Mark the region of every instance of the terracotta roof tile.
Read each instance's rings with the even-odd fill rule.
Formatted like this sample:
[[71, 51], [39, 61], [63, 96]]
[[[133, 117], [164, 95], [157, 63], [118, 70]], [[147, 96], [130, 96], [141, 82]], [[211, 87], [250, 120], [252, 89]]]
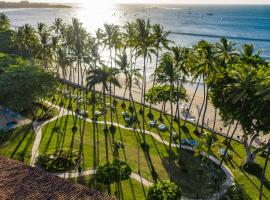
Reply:
[[75, 184], [59, 177], [53, 176], [48, 174], [33, 167], [27, 166], [20, 162], [0, 157], [0, 200], [22, 200], [20, 199], [28, 200], [63, 200], [81, 200], [91, 200], [95, 199], [100, 200], [115, 200], [116, 198], [110, 196], [104, 193], [102, 193], [94, 189], [87, 188], [79, 184]]

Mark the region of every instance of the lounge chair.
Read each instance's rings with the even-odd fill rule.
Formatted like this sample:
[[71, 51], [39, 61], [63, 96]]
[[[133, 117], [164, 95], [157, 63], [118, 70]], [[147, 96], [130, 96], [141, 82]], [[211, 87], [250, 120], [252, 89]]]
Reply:
[[88, 114], [88, 112], [84, 110], [82, 110], [78, 113], [82, 116], [87, 116]]
[[151, 120], [153, 121], [149, 121], [148, 123], [150, 127], [151, 128], [156, 127], [158, 123], [157, 122], [156, 120]]
[[102, 112], [99, 111], [95, 111], [94, 114], [97, 118], [98, 117], [102, 115]]
[[218, 151], [218, 153], [220, 156], [224, 156], [225, 154], [225, 158], [228, 160], [231, 160], [232, 158], [231, 153], [230, 155], [229, 151], [226, 152], [226, 156], [225, 153], [226, 150], [224, 148], [220, 148]]
[[125, 116], [129, 116], [128, 112], [122, 112], [122, 114], [125, 118]]
[[197, 143], [196, 142], [196, 141], [192, 139], [190, 140], [189, 141], [189, 145], [193, 147], [195, 147]]
[[181, 138], [181, 144], [186, 145], [187, 143], [187, 139], [183, 138], [182, 140]]
[[160, 124], [159, 126], [158, 124], [158, 129], [161, 131], [167, 131], [167, 126], [164, 124]]

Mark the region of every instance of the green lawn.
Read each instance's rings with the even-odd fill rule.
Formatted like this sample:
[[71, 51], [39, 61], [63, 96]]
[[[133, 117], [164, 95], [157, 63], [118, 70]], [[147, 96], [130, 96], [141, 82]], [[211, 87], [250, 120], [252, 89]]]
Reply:
[[28, 165], [31, 158], [31, 152], [34, 139], [34, 133], [31, 127], [31, 125], [27, 125], [27, 126], [20, 127], [11, 131], [7, 132], [7, 137], [4, 142], [0, 143], [0, 154], [1, 156], [8, 157], [13, 159], [22, 161]]
[[[81, 155], [82, 159], [80, 164], [83, 170], [92, 169], [99, 164], [100, 165], [106, 163], [105, 142], [105, 138], [103, 132], [103, 125], [99, 125], [95, 128], [99, 131], [94, 134], [92, 123], [88, 123], [82, 120], [67, 116], [68, 117], [63, 117], [54, 122], [52, 122], [43, 128], [43, 136], [39, 150], [40, 154], [52, 153], [54, 151], [61, 149], [71, 149]], [[140, 169], [141, 176], [151, 181], [169, 179], [168, 156], [169, 151], [168, 147], [152, 138], [152, 137], [146, 134], [146, 139], [149, 146], [149, 153], [143, 151], [140, 145], [142, 138], [139, 133], [121, 129], [117, 129], [115, 136], [115, 140], [124, 143], [124, 149], [119, 152], [119, 156], [121, 160], [125, 160], [131, 167], [136, 174]], [[211, 178], [209, 172], [204, 169], [206, 165], [199, 157], [195, 157], [189, 152], [182, 150], [181, 153], [181, 165], [177, 162], [178, 155], [175, 148], [171, 154], [173, 158], [172, 169], [172, 176], [174, 181], [179, 183], [187, 195], [199, 193], [203, 195], [211, 193], [214, 186], [212, 185], [207, 185]], [[111, 135], [109, 135], [109, 159], [112, 160], [112, 145], [113, 139]], [[74, 122], [78, 128], [74, 134], [72, 129]], [[197, 175], [197, 170], [201, 170], [203, 174], [201, 176]], [[96, 142], [97, 146], [93, 146]], [[205, 165], [201, 166], [202, 162]]]
[[[137, 200], [141, 199], [145, 199], [146, 194], [147, 196], [148, 188], [144, 186], [140, 183], [132, 179], [128, 179], [130, 180], [123, 181], [121, 182], [121, 186], [124, 199], [133, 200], [137, 199]], [[72, 179], [70, 180], [76, 182], [89, 187], [94, 187], [98, 189], [99, 191], [108, 192], [108, 187], [100, 184], [95, 184], [95, 179], [94, 175], [89, 175], [91, 176], [86, 176]], [[112, 184], [111, 187], [111, 194], [114, 194], [116, 190], [114, 184]]]
[[[105, 146], [103, 129], [103, 125], [98, 125], [94, 134], [92, 123], [86, 123], [82, 120], [76, 119], [76, 116], [71, 116], [61, 118], [43, 127], [43, 136], [40, 148], [40, 154], [48, 153], [60, 149], [73, 150], [78, 154], [82, 155], [81, 166], [84, 169], [92, 169], [96, 166], [105, 163]], [[160, 143], [147, 134], [146, 140], [149, 145], [149, 154], [144, 152], [141, 148], [139, 144], [142, 140], [140, 133], [135, 133], [117, 128], [114, 140], [121, 141], [125, 144], [124, 150], [120, 150], [120, 159], [127, 161], [136, 173], [140, 170], [141, 175], [152, 182], [155, 178], [155, 171], [159, 180], [168, 179], [168, 147]], [[231, 170], [235, 177], [235, 181], [242, 186], [244, 193], [243, 199], [257, 199], [260, 185], [259, 177], [245, 172], [241, 167], [245, 157], [245, 151], [242, 144], [234, 140], [230, 152], [234, 159], [225, 163]], [[0, 144], [0, 155], [20, 160], [24, 160], [25, 163], [29, 163], [34, 136], [32, 129], [28, 126], [18, 128], [10, 132], [8, 140]], [[192, 192], [197, 191], [202, 191], [205, 184], [198, 181], [193, 177], [184, 177], [176, 160], [173, 163], [173, 176], [175, 180], [181, 182], [186, 191]], [[135, 192], [127, 192], [124, 196], [128, 199], [132, 199], [134, 193], [137, 199], [144, 199], [144, 194], [142, 186], [132, 179]], [[122, 100], [118, 100], [115, 113], [113, 113], [113, 121], [116, 123], [125, 124], [122, 114], [124, 110], [121, 106]], [[266, 173], [267, 184], [264, 188], [264, 194], [263, 199], [270, 199], [270, 165], [268, 165]], [[198, 137], [193, 132], [194, 126], [187, 122], [188, 132], [181, 131], [182, 138], [192, 138], [198, 141]], [[160, 135], [165, 140], [169, 141], [169, 132], [160, 132], [154, 128], [150, 130]], [[87, 110], [91, 119], [92, 108], [92, 104], [81, 104], [79, 108]], [[256, 162], [262, 167], [265, 159], [258, 154]], [[211, 154], [219, 158], [217, 151], [222, 146], [217, 146], [212, 149]], [[132, 190], [128, 181], [123, 184], [124, 191]], [[163, 115], [164, 122], [169, 129], [169, 117]], [[109, 153], [109, 158], [112, 159], [111, 148], [112, 137], [110, 134]], [[55, 104], [59, 104], [61, 100], [59, 95], [55, 95]], [[63, 97], [64, 107], [68, 107], [69, 100]], [[157, 111], [153, 111], [156, 120], [161, 114]], [[73, 123], [78, 127], [76, 132], [72, 133]], [[218, 141], [223, 141], [225, 137], [217, 135]], [[75, 112], [76, 102], [72, 101], [72, 108]], [[174, 122], [174, 129], [178, 133], [178, 125]], [[83, 177], [87, 182], [94, 177]], [[95, 108], [102, 108], [102, 104], [97, 104]], [[139, 114], [138, 118], [142, 126], [142, 118]], [[139, 111], [140, 105], [136, 103], [136, 110]], [[176, 159], [177, 152], [174, 148], [173, 153]], [[107, 120], [110, 121], [110, 111], [107, 115]], [[87, 99], [86, 94], [82, 91], [83, 98]], [[98, 120], [102, 121], [104, 116], [100, 116]], [[183, 158], [191, 157], [190, 155], [184, 156], [181, 154]], [[130, 102], [126, 102], [127, 108]], [[147, 116], [145, 120], [149, 121]], [[53, 127], [59, 127], [58, 130]], [[73, 94], [77, 93], [76, 89]], [[188, 188], [191, 184], [192, 188]], [[109, 102], [109, 97], [106, 101]], [[146, 126], [148, 131], [150, 129]]]
[[[244, 171], [241, 167], [246, 155], [245, 156], [245, 151], [242, 144], [236, 141], [232, 141], [232, 147], [233, 147], [230, 151], [234, 159], [228, 163], [224, 163], [228, 165], [233, 173], [235, 177], [235, 181], [240, 184], [243, 188], [245, 195], [246, 199], [258, 199], [258, 193], [260, 185], [260, 182], [258, 177], [248, 173]], [[121, 107], [122, 100], [118, 100], [118, 104], [116, 107], [116, 111], [113, 115], [113, 121], [117, 121], [122, 124], [125, 124], [124, 120], [121, 114], [123, 110]], [[181, 138], [192, 138], [198, 141], [198, 137], [193, 133], [195, 127], [187, 122], [187, 126], [190, 131], [186, 132], [182, 131]], [[264, 188], [264, 199], [268, 199], [270, 195], [270, 189], [269, 185], [270, 177], [270, 168], [268, 164], [266, 174], [266, 178], [268, 182]], [[164, 139], [168, 141], [170, 136], [169, 137], [169, 132], [160, 132], [154, 128], [150, 130], [160, 135]], [[91, 119], [92, 108], [92, 104], [80, 104], [81, 109], [86, 109]], [[265, 160], [266, 159], [258, 155], [256, 160], [262, 168]], [[219, 156], [217, 153], [219, 146], [212, 149], [212, 154], [219, 158]], [[163, 115], [164, 122], [169, 128], [169, 118]], [[69, 99], [63, 98], [63, 100], [65, 103], [64, 107], [67, 107], [69, 103]], [[157, 111], [152, 111], [157, 120], [160, 114], [158, 111]], [[82, 95], [84, 100], [91, 94], [86, 95], [83, 91], [79, 94]], [[56, 94], [56, 103], [60, 104], [60, 97]], [[75, 110], [76, 106], [76, 102], [72, 100], [73, 110]], [[138, 113], [140, 108], [139, 104], [135, 103], [136, 109]], [[178, 131], [178, 126], [174, 121], [174, 130]], [[224, 141], [224, 136], [217, 136], [220, 141]], [[107, 120], [110, 120], [110, 116], [109, 111], [107, 115]], [[72, 92], [75, 94], [78, 93], [76, 89]], [[99, 119], [100, 121], [104, 119], [102, 115]], [[103, 107], [99, 103], [96, 107]], [[127, 107], [129, 106], [129, 102], [126, 102]], [[140, 114], [139, 116], [139, 120], [142, 121]], [[109, 102], [109, 98], [107, 96], [107, 102]], [[148, 113], [148, 108], [146, 108], [146, 113]], [[147, 117], [146, 119], [148, 122], [149, 120]], [[149, 130], [148, 126], [145, 127]], [[100, 99], [99, 102], [103, 102]]]
[[[27, 164], [29, 164], [31, 157], [31, 153], [32, 147], [35, 137], [31, 124], [28, 124], [28, 125], [14, 129], [4, 133], [0, 133], [1, 134], [3, 134], [0, 140], [0, 156], [8, 157], [13, 159], [22, 161]], [[43, 110], [50, 110], [45, 106], [40, 107], [38, 106], [34, 106], [34, 112], [36, 117], [40, 118], [44, 117], [46, 112]], [[32, 112], [28, 111], [22, 113], [23, 116], [28, 118], [30, 119], [33, 117]], [[53, 109], [53, 115], [49, 117], [51, 117], [55, 116], [58, 112], [57, 109]]]

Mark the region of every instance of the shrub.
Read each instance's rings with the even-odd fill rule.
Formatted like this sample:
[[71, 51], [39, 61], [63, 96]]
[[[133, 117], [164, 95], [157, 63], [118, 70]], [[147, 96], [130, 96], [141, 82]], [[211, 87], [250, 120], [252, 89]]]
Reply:
[[108, 163], [102, 166], [98, 167], [97, 171], [96, 172], [96, 178], [98, 182], [107, 185], [109, 185], [115, 182], [119, 182], [120, 181], [129, 179], [130, 176], [132, 171], [129, 165], [123, 161], [118, 160], [114, 160], [114, 161]]
[[150, 187], [146, 198], [148, 200], [180, 200], [181, 198], [182, 193], [181, 190], [175, 183], [167, 181], [161, 181], [154, 185], [155, 186]]

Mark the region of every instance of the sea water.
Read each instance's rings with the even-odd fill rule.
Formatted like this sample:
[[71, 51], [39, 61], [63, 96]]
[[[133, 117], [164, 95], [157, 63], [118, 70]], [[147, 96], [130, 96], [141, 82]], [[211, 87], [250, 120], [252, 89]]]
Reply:
[[[51, 25], [55, 18], [62, 18], [65, 22], [70, 23], [73, 17], [78, 17], [89, 32], [94, 33], [97, 28], [102, 27], [104, 23], [114, 23], [122, 26], [125, 22], [134, 20], [139, 17], [147, 19], [150, 19], [151, 23], [158, 23], [164, 26], [165, 29], [172, 32], [170, 39], [176, 42], [176, 44], [187, 47], [190, 47], [200, 40], [206, 40], [210, 42], [218, 42], [221, 36], [225, 36], [229, 39], [237, 44], [239, 48], [245, 43], [254, 44], [256, 51], [260, 50], [263, 57], [270, 58], [270, 6], [266, 5], [145, 5], [111, 5], [100, 7], [91, 6], [75, 5], [71, 8], [58, 8], [40, 9], [36, 8], [22, 9], [0, 9], [0, 12], [5, 12], [11, 20], [13, 28], [27, 23], [36, 26], [38, 22], [43, 22]], [[149, 74], [154, 70], [150, 68], [147, 73]]]

